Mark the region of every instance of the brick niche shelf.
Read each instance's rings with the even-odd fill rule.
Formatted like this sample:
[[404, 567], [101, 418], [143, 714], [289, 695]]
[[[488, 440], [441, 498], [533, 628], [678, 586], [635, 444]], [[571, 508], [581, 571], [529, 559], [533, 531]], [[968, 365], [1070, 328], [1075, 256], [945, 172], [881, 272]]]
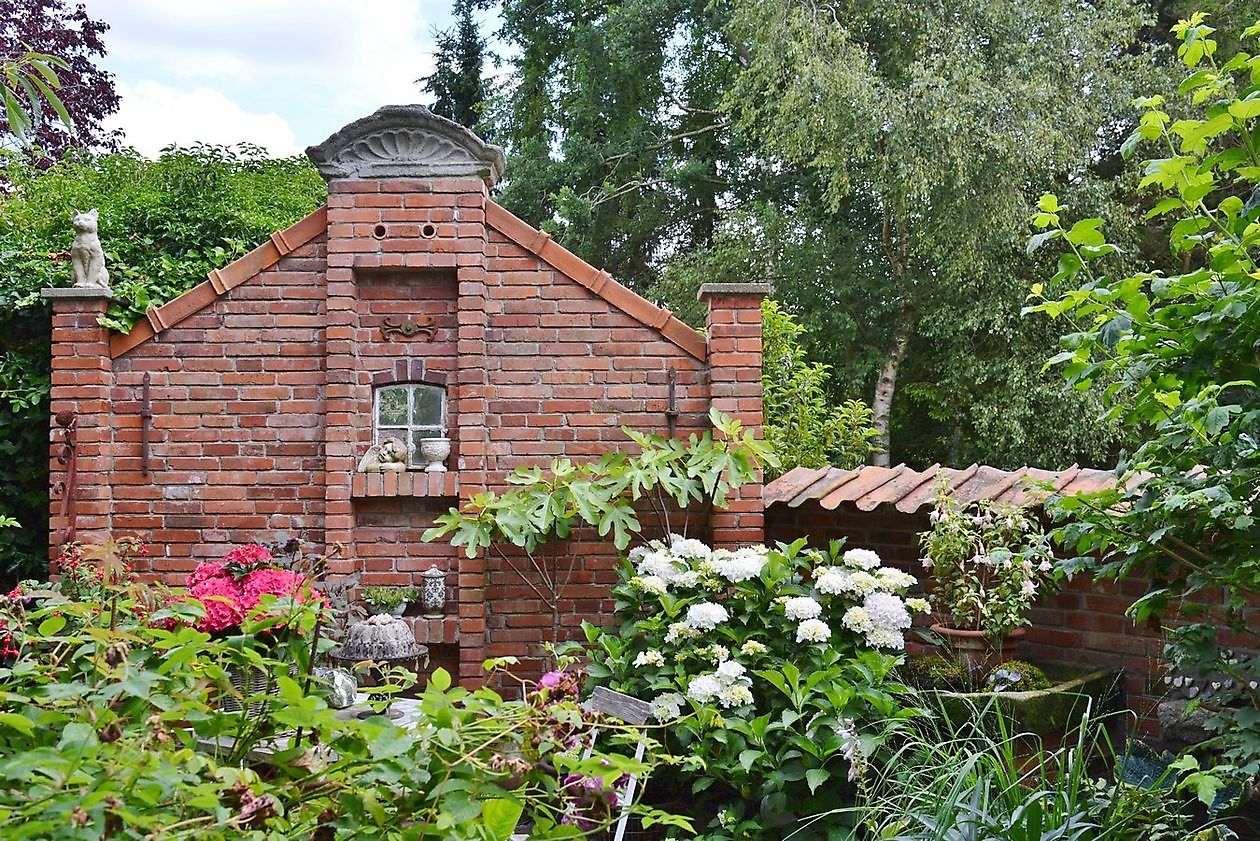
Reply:
[[403, 497], [453, 499], [459, 497], [459, 478], [457, 472], [431, 473], [416, 471], [403, 472], [357, 473], [352, 477], [351, 498], [380, 498]]

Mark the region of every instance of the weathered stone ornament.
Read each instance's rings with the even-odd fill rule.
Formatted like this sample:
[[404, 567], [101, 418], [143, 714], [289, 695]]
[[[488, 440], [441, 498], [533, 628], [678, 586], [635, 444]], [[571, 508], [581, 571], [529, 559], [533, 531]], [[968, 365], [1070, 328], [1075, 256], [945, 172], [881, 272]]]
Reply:
[[71, 249], [71, 257], [73, 285], [77, 288], [109, 289], [109, 275], [105, 265], [105, 258], [98, 234], [98, 210], [92, 209], [85, 212], [77, 212], [72, 217], [72, 224], [75, 230], [75, 236]]
[[380, 472], [400, 472], [405, 470], [409, 451], [407, 445], [401, 440], [395, 437], [387, 437], [381, 443], [371, 446], [362, 458], [357, 468], [357, 472], [365, 473]]
[[422, 439], [419, 445], [421, 459], [426, 463], [425, 472], [434, 473], [446, 472], [445, 462], [451, 451], [451, 444], [450, 439], [443, 437]]
[[371, 115], [348, 124], [321, 144], [306, 149], [307, 156], [325, 179], [400, 177], [428, 178], [478, 176], [491, 188], [502, 175], [506, 162], [502, 148], [486, 143], [463, 126], [434, 114], [422, 105], [392, 105], [382, 107]]
[[354, 703], [357, 690], [357, 681], [351, 673], [344, 669], [336, 667], [315, 667], [314, 676], [316, 680], [324, 684], [329, 689], [328, 704], [333, 709], [345, 709], [351, 707]]

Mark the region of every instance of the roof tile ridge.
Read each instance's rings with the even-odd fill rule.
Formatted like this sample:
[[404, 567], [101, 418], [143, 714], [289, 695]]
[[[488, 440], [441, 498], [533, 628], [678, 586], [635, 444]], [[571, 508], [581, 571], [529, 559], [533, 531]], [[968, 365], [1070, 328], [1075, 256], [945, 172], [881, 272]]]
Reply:
[[595, 295], [661, 335], [701, 361], [707, 358], [707, 344], [702, 336], [668, 311], [652, 303], [618, 281], [607, 272], [596, 268], [562, 246], [544, 232], [528, 224], [493, 200], [486, 200], [486, 224]]

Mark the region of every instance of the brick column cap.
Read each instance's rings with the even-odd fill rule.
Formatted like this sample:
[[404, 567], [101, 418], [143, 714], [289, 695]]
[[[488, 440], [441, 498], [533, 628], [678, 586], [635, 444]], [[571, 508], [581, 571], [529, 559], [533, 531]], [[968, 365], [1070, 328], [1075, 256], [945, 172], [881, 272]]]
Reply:
[[771, 284], [765, 283], [743, 282], [745, 283], [706, 283], [701, 285], [696, 299], [702, 301], [715, 296], [754, 296], [758, 298], [763, 298], [770, 294], [772, 290]]
[[57, 287], [55, 288], [45, 288], [41, 290], [41, 297], [47, 300], [112, 300], [112, 292], [109, 288], [93, 287]]

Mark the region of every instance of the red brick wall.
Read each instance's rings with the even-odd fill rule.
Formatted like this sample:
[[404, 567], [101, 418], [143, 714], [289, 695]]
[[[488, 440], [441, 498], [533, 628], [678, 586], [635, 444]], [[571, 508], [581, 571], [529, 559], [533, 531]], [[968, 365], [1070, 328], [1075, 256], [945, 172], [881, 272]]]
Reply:
[[[470, 681], [478, 678], [486, 655], [529, 655], [550, 634], [551, 616], [529, 586], [496, 557], [466, 559], [446, 544], [424, 544], [419, 538], [437, 514], [487, 488], [502, 488], [507, 471], [561, 457], [583, 459], [627, 444], [621, 426], [665, 434], [672, 376], [678, 436], [707, 429], [710, 400], [755, 428], [760, 424], [758, 294], [730, 294], [711, 300], [712, 350], [694, 332], [492, 204], [480, 178], [332, 179], [327, 206], [180, 298], [155, 311], [129, 335], [110, 338], [95, 323], [103, 301], [56, 300], [54, 407], [77, 411], [81, 426], [79, 536], [100, 540], [107, 532], [139, 534], [154, 545], [149, 573], [177, 582], [201, 560], [220, 558], [231, 545], [288, 532], [345, 549], [334, 571], [361, 571], [363, 584], [419, 583], [418, 573], [434, 564], [448, 573], [448, 617], [444, 620], [415, 620], [418, 636]], [[449, 474], [355, 474], [355, 467], [372, 440], [374, 388], [408, 380], [446, 385], [452, 454]], [[606, 540], [584, 533], [563, 549], [579, 563], [560, 605], [570, 632], [585, 618], [602, 621], [611, 607], [608, 590], [618, 553]], [[759, 484], [723, 519], [693, 511], [690, 533], [760, 541]], [[151, 376], [150, 472], [140, 471], [141, 378]], [[432, 318], [435, 336], [384, 337], [384, 319]]]
[[[1157, 728], [1153, 711], [1162, 689], [1158, 661], [1163, 646], [1160, 634], [1142, 626], [1135, 626], [1124, 614], [1125, 608], [1147, 590], [1143, 581], [1103, 582], [1081, 576], [1055, 593], [1042, 597], [1031, 613], [1032, 622], [1018, 656], [1096, 664], [1123, 670], [1128, 706], [1140, 715], [1142, 729], [1153, 733]], [[885, 560], [931, 583], [919, 563], [918, 534], [929, 527], [927, 507], [914, 514], [904, 514], [885, 505], [868, 513], [846, 503], [829, 512], [813, 501], [794, 509], [778, 504], [767, 509], [766, 540], [787, 542], [807, 535], [813, 545], [824, 545], [830, 539], [845, 538], [847, 546], [873, 549]]]

